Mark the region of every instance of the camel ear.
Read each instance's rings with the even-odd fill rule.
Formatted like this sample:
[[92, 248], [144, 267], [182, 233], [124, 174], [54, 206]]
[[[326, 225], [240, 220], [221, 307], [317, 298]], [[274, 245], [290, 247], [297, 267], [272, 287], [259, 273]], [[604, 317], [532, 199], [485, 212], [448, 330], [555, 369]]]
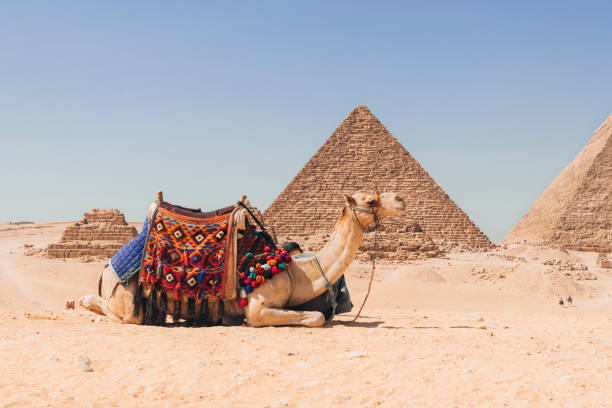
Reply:
[[375, 194], [375, 201], [377, 206], [380, 206], [380, 192], [377, 190]]
[[349, 195], [345, 195], [346, 203], [350, 205], [355, 205], [357, 204], [355, 199]]

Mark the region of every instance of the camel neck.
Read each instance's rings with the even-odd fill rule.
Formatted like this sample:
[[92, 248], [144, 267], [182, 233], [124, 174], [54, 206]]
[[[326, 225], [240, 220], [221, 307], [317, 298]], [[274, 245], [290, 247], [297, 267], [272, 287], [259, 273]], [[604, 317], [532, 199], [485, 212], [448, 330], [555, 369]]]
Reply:
[[[363, 231], [352, 212], [345, 209], [337, 222], [329, 241], [323, 249], [316, 254], [318, 261], [328, 280], [333, 284], [344, 274], [354, 259], [357, 251], [363, 240]], [[299, 268], [295, 264], [291, 271], [295, 279], [293, 296], [290, 300], [290, 305], [296, 305], [304, 303], [318, 296], [326, 290], [325, 280], [316, 268]]]

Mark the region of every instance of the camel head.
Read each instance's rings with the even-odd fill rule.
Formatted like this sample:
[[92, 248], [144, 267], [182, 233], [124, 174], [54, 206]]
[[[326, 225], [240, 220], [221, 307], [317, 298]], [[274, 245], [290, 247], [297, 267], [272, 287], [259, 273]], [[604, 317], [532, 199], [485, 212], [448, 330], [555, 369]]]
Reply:
[[364, 230], [377, 219], [379, 220], [389, 216], [402, 213], [405, 209], [405, 202], [398, 194], [389, 192], [380, 194], [378, 192], [371, 194], [358, 192], [351, 195], [346, 195], [346, 206], [344, 210], [354, 214]]

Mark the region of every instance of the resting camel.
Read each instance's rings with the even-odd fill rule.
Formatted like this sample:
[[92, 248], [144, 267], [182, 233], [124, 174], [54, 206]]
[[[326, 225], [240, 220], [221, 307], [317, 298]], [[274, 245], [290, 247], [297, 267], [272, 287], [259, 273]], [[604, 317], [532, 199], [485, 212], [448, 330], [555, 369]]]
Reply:
[[[325, 325], [324, 315], [317, 311], [294, 311], [285, 308], [299, 305], [315, 298], [327, 290], [325, 279], [321, 274], [312, 256], [293, 256], [293, 261], [288, 264], [287, 273], [278, 274], [248, 295], [248, 306], [240, 307], [238, 299], [225, 302], [222, 314], [223, 323], [227, 324], [236, 323], [240, 324], [245, 318], [248, 325], [256, 327], [266, 326], [299, 325], [313, 327]], [[328, 280], [333, 284], [343, 275], [354, 259], [358, 249], [363, 240], [363, 233], [376, 218], [380, 219], [403, 212], [405, 208], [404, 200], [395, 193], [372, 194], [356, 193], [351, 196], [347, 195], [345, 205], [328, 242], [315, 256]], [[137, 286], [137, 279], [132, 279], [127, 286], [119, 285], [116, 275], [107, 267], [102, 271], [99, 284], [101, 296], [85, 295], [78, 300], [79, 305], [89, 310], [122, 322], [140, 324], [142, 320], [142, 312], [135, 316], [133, 301]], [[180, 317], [187, 316], [187, 310], [181, 310]], [[172, 313], [172, 302], [170, 302], [168, 313]]]

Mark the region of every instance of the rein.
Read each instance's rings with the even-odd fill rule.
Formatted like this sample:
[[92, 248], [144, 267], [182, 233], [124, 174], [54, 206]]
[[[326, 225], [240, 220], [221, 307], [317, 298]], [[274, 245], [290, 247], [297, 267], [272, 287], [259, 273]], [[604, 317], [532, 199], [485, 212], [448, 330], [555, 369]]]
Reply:
[[[379, 219], [377, 215], [377, 212], [380, 205], [380, 200], [378, 197], [376, 206], [372, 208], [367, 208], [363, 207], [353, 206], [347, 203], [346, 206], [352, 208], [355, 219], [362, 229], [363, 233], [367, 233], [367, 228], [363, 228], [363, 226], [359, 220], [357, 216], [356, 211], [361, 211], [370, 213], [373, 217], [374, 221], [374, 227], [373, 229], [375, 233], [373, 249], [371, 257], [372, 261], [372, 265], [371, 274], [366, 295], [357, 313], [352, 322], [355, 322], [360, 316], [362, 310], [368, 298], [370, 293], [374, 275], [376, 266], [376, 257], [377, 248]], [[377, 198], [379, 195], [378, 190], [376, 194]]]

